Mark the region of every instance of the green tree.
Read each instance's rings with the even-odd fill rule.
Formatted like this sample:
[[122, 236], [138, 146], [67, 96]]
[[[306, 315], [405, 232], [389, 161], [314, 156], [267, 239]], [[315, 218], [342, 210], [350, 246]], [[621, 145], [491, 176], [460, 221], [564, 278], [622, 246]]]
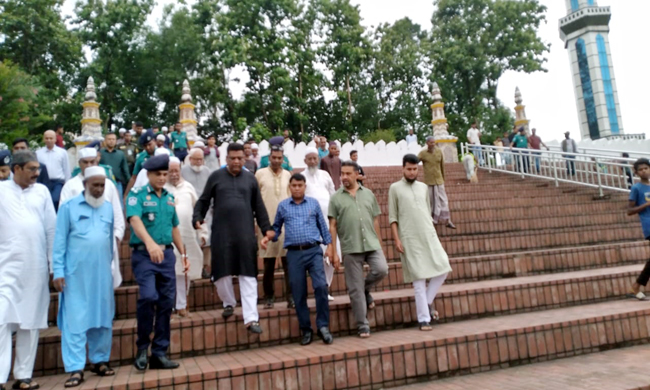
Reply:
[[20, 70], [18, 66], [7, 62], [0, 62], [0, 142], [10, 145], [13, 139], [17, 137], [27, 137], [31, 128], [38, 127], [49, 120], [51, 118], [39, 113], [37, 105], [37, 96], [40, 88], [33, 77]]

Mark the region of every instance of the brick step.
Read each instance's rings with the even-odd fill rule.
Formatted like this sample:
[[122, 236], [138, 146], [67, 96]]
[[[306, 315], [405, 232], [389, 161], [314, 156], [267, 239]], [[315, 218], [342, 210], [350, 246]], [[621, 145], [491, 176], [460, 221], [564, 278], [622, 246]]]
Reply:
[[650, 388], [650, 378], [647, 372], [647, 359], [650, 354], [650, 345], [641, 345], [597, 353], [543, 362], [532, 365], [523, 365], [500, 370], [478, 373], [479, 369], [467, 370], [475, 375], [457, 376], [395, 388], [397, 390], [454, 390], [465, 389], [504, 390], [535, 389], [540, 390], [555, 390], [559, 389], [586, 390], [602, 389], [613, 390], [637, 390]]
[[[540, 310], [598, 302], [605, 300], [621, 298], [638, 275], [639, 266], [628, 266], [555, 274], [447, 285], [442, 287], [435, 303], [442, 322], [460, 321], [465, 319]], [[221, 317], [221, 310], [196, 311], [191, 318], [173, 320], [172, 326], [172, 344], [169, 352], [172, 357], [200, 355], [294, 342], [300, 337], [297, 319], [293, 310], [287, 310], [283, 304], [271, 310], [264, 310], [260, 305], [260, 323], [264, 331], [260, 337], [249, 335], [243, 325], [243, 318], [239, 309], [233, 319], [226, 321]], [[374, 293], [376, 308], [369, 313], [369, 321], [373, 331], [399, 328], [416, 324], [417, 318], [412, 288]], [[130, 364], [135, 355], [136, 319], [127, 319], [115, 321], [111, 363], [116, 364]], [[60, 332], [55, 326], [41, 332], [39, 349], [44, 357], [42, 364], [35, 372], [46, 373], [60, 372], [63, 368], [61, 362], [53, 357], [60, 356]], [[330, 303], [331, 331], [337, 336], [352, 334], [356, 331], [356, 324], [351, 314], [348, 296], [343, 296]], [[315, 304], [310, 298], [309, 303], [314, 318]]]
[[[473, 257], [450, 258], [453, 271], [445, 283], [461, 283], [480, 280], [504, 278], [588, 269], [636, 264], [643, 264], [650, 256], [650, 248], [645, 241], [564, 248]], [[209, 280], [198, 280], [193, 282], [190, 291], [189, 304], [193, 311], [216, 308], [221, 303], [214, 291], [214, 287]], [[134, 315], [137, 286], [125, 285], [116, 292], [119, 304], [116, 308], [118, 318], [126, 318]], [[376, 292], [388, 289], [411, 288], [403, 280], [401, 262], [390, 262], [388, 275], [376, 288]], [[333, 282], [329, 292], [333, 295], [347, 295], [343, 269], [335, 271]], [[275, 284], [276, 299], [280, 301], [285, 299], [284, 282], [284, 274], [281, 269], [275, 272]], [[51, 300], [49, 321], [53, 324], [56, 318], [58, 294], [51, 294]], [[258, 296], [263, 297], [261, 274], [258, 278]], [[128, 266], [122, 275], [132, 275], [130, 268], [130, 260], [121, 266]]]
[[[405, 384], [409, 380], [457, 374], [461, 372], [486, 370], [597, 352], [602, 350], [649, 343], [650, 339], [650, 307], [647, 302], [617, 301], [596, 304], [439, 325], [431, 332], [422, 332], [416, 329], [405, 329], [376, 334], [368, 340], [352, 336], [336, 338], [334, 344], [329, 346], [316, 342], [307, 348], [292, 344], [179, 359], [181, 368], [170, 371], [150, 371], [140, 373], [130, 366], [118, 367], [115, 377], [99, 378], [89, 374], [83, 389], [146, 389], [155, 388], [228, 389], [264, 390], [271, 389], [322, 389], [372, 387], [380, 388]], [[67, 375], [58, 375], [38, 379], [43, 389], [60, 388]]]

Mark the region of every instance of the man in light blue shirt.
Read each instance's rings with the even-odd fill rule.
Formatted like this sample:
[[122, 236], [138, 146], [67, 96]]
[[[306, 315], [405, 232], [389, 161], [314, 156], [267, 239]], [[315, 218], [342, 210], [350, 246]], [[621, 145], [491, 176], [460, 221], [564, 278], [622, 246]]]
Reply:
[[54, 286], [60, 294], [57, 324], [61, 331], [61, 349], [65, 370], [71, 376], [65, 383], [66, 387], [73, 387], [84, 381], [84, 369], [86, 362], [86, 344], [88, 344], [89, 360], [93, 364], [92, 371], [100, 376], [110, 376], [115, 374], [108, 364], [112, 343], [112, 322], [114, 314], [114, 297], [111, 267], [113, 256], [113, 206], [104, 199], [104, 189], [107, 175], [102, 167], [87, 167], [84, 173], [84, 192], [61, 205], [57, 219], [57, 224], [52, 257]]
[[50, 183], [50, 191], [55, 209], [58, 209], [59, 201], [61, 190], [66, 181], [70, 179], [71, 173], [70, 164], [66, 150], [55, 145], [56, 141], [56, 132], [49, 130], [44, 133], [44, 142], [46, 146], [39, 149], [36, 153], [39, 163], [47, 167]]

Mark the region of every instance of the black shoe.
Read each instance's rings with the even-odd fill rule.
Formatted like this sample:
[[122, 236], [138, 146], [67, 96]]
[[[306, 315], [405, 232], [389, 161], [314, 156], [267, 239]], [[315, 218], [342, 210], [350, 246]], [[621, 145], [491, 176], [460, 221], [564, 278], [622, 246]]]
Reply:
[[309, 331], [303, 331], [302, 337], [300, 343], [300, 345], [307, 345], [311, 343], [313, 339], [313, 333], [310, 329]]
[[294, 309], [296, 306], [293, 298], [291, 297], [288, 298], [287, 307], [289, 309]]
[[139, 371], [143, 371], [147, 369], [148, 362], [147, 349], [140, 349], [142, 350], [138, 350], [134, 363], [134, 367]]
[[225, 320], [234, 314], [234, 308], [231, 306], [226, 306], [223, 311], [222, 314], [222, 316]]
[[318, 331], [318, 336], [322, 339], [325, 344], [332, 344], [333, 342], [333, 337], [328, 328], [329, 327], [321, 327]]
[[254, 322], [249, 323], [247, 326], [248, 331], [254, 334], [262, 334], [263, 332], [259, 322], [254, 321]]
[[179, 367], [179, 363], [169, 360], [165, 355], [159, 356], [152, 355], [150, 363], [150, 368], [153, 369], [175, 369]]

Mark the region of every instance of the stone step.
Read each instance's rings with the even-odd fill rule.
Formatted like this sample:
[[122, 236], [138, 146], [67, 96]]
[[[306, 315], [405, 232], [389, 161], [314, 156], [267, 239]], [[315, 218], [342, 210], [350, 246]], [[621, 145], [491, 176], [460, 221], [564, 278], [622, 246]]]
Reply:
[[[442, 287], [435, 301], [442, 322], [448, 322], [579, 305], [621, 298], [639, 273], [639, 266], [628, 266], [554, 274], [446, 285]], [[236, 310], [235, 319], [223, 320], [220, 309], [194, 312], [191, 318], [175, 319], [172, 323], [172, 341], [169, 353], [173, 358], [200, 355], [295, 342], [300, 335], [295, 312], [281, 304], [271, 310], [265, 310], [260, 306], [260, 323], [264, 332], [261, 336], [251, 336], [245, 329], [240, 309]], [[373, 331], [393, 329], [414, 325], [417, 319], [412, 288], [374, 293], [376, 308], [369, 312], [368, 318]], [[115, 321], [111, 362], [116, 365], [131, 363], [135, 355], [136, 319]], [[39, 351], [44, 355], [34, 371], [42, 374], [60, 372], [63, 368], [60, 358], [60, 333], [56, 327], [41, 332]], [[336, 337], [356, 333], [356, 324], [351, 314], [348, 296], [339, 296], [330, 305], [331, 330]], [[311, 298], [308, 303], [315, 318], [315, 304]]]
[[637, 390], [650, 388], [650, 378], [647, 372], [647, 359], [650, 354], [650, 345], [645, 345], [636, 346], [538, 363], [533, 365], [522, 365], [500, 370], [478, 373], [479, 369], [470, 369], [468, 373], [478, 372], [472, 375], [455, 376], [429, 382], [397, 387], [396, 390], [448, 390], [471, 389], [496, 390], [519, 390], [523, 389], [552, 390], [562, 389], [583, 390], [605, 389], [610, 390]]
[[[180, 368], [170, 371], [149, 371], [140, 373], [130, 366], [117, 367], [115, 376], [102, 378], [89, 375], [82, 389], [162, 389], [173, 388], [266, 390], [271, 389], [315, 389], [390, 387], [404, 384], [408, 381], [473, 371], [491, 370], [513, 365], [537, 362], [597, 352], [601, 350], [648, 343], [650, 330], [650, 307], [647, 302], [627, 301], [616, 301], [596, 304], [437, 325], [432, 332], [422, 332], [416, 329], [406, 329], [374, 334], [369, 340], [352, 336], [336, 338], [333, 345], [327, 346], [317, 342], [308, 347], [292, 344], [179, 359]], [[67, 375], [38, 378], [42, 389], [60, 388]]]
[[[515, 277], [551, 273], [576, 271], [578, 270], [638, 264], [639, 268], [650, 256], [650, 248], [645, 241], [565, 248], [481, 256], [450, 258], [453, 271], [445, 283], [464, 283], [472, 281]], [[202, 279], [192, 282], [188, 304], [193, 311], [213, 309], [220, 306], [221, 302], [215, 292], [215, 288], [209, 280]], [[116, 292], [116, 313], [118, 319], [134, 317], [138, 288], [135, 284], [121, 286]], [[375, 291], [392, 290], [406, 288], [410, 288], [410, 284], [404, 284], [400, 261], [389, 263], [389, 275], [376, 287]], [[347, 295], [343, 267], [335, 273], [330, 291], [332, 295]], [[276, 271], [274, 285], [277, 301], [286, 300], [286, 293], [284, 289], [284, 274], [281, 269]], [[55, 324], [58, 307], [58, 294], [52, 293], [48, 321]], [[263, 297], [262, 284], [262, 276], [258, 275], [258, 296]], [[128, 266], [122, 275], [132, 275], [129, 261]]]

